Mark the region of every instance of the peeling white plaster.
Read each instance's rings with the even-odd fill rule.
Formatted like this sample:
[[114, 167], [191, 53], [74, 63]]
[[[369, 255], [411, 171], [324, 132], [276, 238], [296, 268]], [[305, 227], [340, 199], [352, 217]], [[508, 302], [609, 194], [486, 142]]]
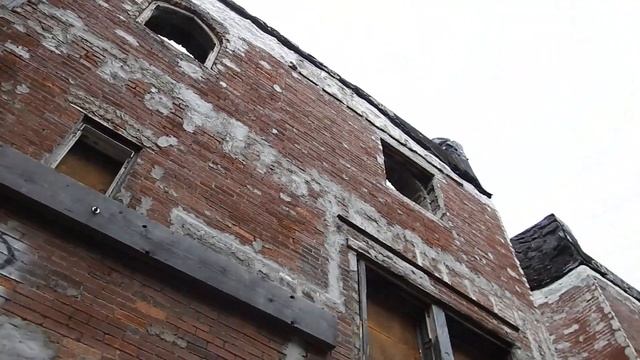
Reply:
[[427, 161], [458, 181], [472, 194], [486, 204], [494, 208], [491, 200], [481, 194], [471, 185], [464, 181], [433, 155], [418, 145], [390, 122], [387, 118], [371, 105], [341, 84], [338, 80], [302, 58], [297, 54], [283, 46], [278, 40], [263, 32], [247, 19], [243, 18], [219, 2], [206, 0], [191, 0], [197, 6], [226, 27], [228, 31], [225, 34], [224, 42], [229, 50], [242, 54], [248, 49], [249, 45], [257, 46], [273, 56], [287, 66], [293, 64], [303, 76], [337, 98], [337, 99], [398, 141], [420, 155]]
[[127, 33], [120, 29], [117, 29], [116, 28], [115, 33], [124, 39], [129, 43], [134, 46], [138, 48], [139, 44], [135, 38], [131, 35]]
[[95, 0], [95, 2], [101, 6], [105, 7], [106, 8], [110, 8], [110, 6], [105, 2], [101, 0]]
[[272, 68], [268, 63], [263, 60], [260, 60], [259, 63], [262, 67], [268, 70], [272, 69]]
[[26, 60], [30, 58], [30, 54], [28, 51], [28, 49], [22, 46], [14, 44], [10, 40], [4, 43], [4, 47], [22, 58]]
[[574, 332], [579, 329], [579, 326], [576, 324], [573, 325], [567, 329], [563, 330], [563, 334], [565, 334], [566, 335], [571, 333]]
[[132, 194], [129, 192], [123, 189], [119, 189], [121, 190], [113, 197], [117, 200], [118, 200], [126, 206], [127, 205], [128, 205], [132, 197]]
[[26, 0], [0, 0], [0, 5], [7, 7], [10, 10], [12, 10], [20, 6], [26, 2], [28, 1]]
[[191, 62], [182, 60], [179, 60], [178, 63], [179, 67], [183, 73], [184, 73], [197, 80], [202, 80], [203, 78], [203, 73], [202, 69], [200, 65], [196, 65]]
[[151, 171], [151, 175], [154, 179], [159, 180], [164, 176], [165, 170], [161, 167], [155, 164]]
[[156, 88], [152, 88], [149, 93], [145, 95], [144, 100], [145, 105], [150, 109], [157, 111], [163, 115], [168, 115], [173, 109], [173, 103], [170, 98], [166, 95], [160, 92]]
[[[598, 334], [597, 339], [593, 344], [594, 350], [600, 350], [613, 343], [623, 347], [628, 358], [632, 360], [637, 360], [638, 358], [619, 322], [615, 313], [611, 308], [607, 299], [603, 293], [598, 281], [604, 282], [608, 288], [617, 288], [587, 266], [581, 265], [559, 280], [544, 288], [533, 292], [533, 296], [536, 306], [547, 304], [552, 307], [566, 291], [576, 288], [590, 287], [590, 290], [574, 300], [576, 303], [590, 307], [593, 301], [597, 301], [597, 305], [602, 308], [602, 312], [589, 314], [587, 330], [590, 334]], [[566, 335], [571, 334], [579, 328], [576, 323], [562, 332]], [[563, 313], [552, 317], [549, 321], [561, 321], [564, 317]], [[607, 326], [613, 331], [613, 337], [609, 333], [605, 337], [603, 332]], [[583, 313], [582, 309], [569, 309], [577, 313]], [[558, 351], [563, 349], [556, 344]], [[566, 351], [571, 352], [571, 347]]]
[[263, 245], [261, 241], [256, 245], [257, 240], [250, 246], [243, 245], [234, 235], [221, 231], [210, 226], [196, 216], [189, 213], [180, 207], [172, 209], [170, 216], [171, 230], [177, 233], [194, 239], [222, 254], [226, 255], [243, 265], [247, 269], [252, 270], [257, 274], [267, 277], [271, 281], [275, 282], [299, 295], [303, 293], [312, 297], [316, 303], [335, 306], [335, 301], [329, 298], [325, 291], [308, 282], [291, 271], [274, 262], [263, 257], [257, 253], [256, 246], [261, 249]]
[[78, 15], [73, 12], [69, 10], [63, 9], [58, 8], [47, 3], [41, 3], [37, 6], [41, 10], [47, 15], [55, 17], [64, 22], [72, 26], [77, 27], [84, 27], [84, 24]]
[[153, 203], [153, 202], [152, 198], [146, 196], [142, 196], [140, 204], [137, 206], [135, 210], [140, 214], [144, 216], [146, 216], [148, 211], [151, 207]]
[[274, 84], [273, 87], [274, 90], [279, 93], [282, 93], [282, 89], [281, 88], [278, 84]]
[[237, 65], [233, 63], [230, 59], [226, 58], [224, 58], [220, 60], [220, 64], [221, 63], [234, 70], [237, 72], [239, 72], [241, 71]]
[[171, 136], [163, 136], [159, 138], [158, 137], [157, 144], [158, 146], [163, 147], [174, 146], [178, 145], [178, 141], [175, 137]]
[[583, 286], [594, 282], [592, 276], [594, 273], [591, 269], [583, 265], [581, 265], [566, 275], [561, 279], [546, 287], [533, 292], [533, 297], [535, 305], [538, 306], [544, 303], [553, 303], [557, 301], [564, 292], [578, 286]]
[[53, 359], [56, 355], [56, 350], [55, 346], [47, 337], [41, 328], [30, 323], [14, 317], [0, 315], [0, 352], [2, 359], [40, 360], [44, 360]]
[[[513, 296], [479, 275], [448, 253], [428, 245], [414, 233], [390, 223], [372, 207], [313, 169], [301, 169], [277, 152], [267, 141], [251, 131], [241, 122], [217, 110], [192, 89], [177, 82], [161, 71], [144, 61], [125, 54], [117, 47], [89, 32], [75, 14], [42, 3], [38, 6], [44, 11], [58, 18], [72, 28], [55, 28], [51, 31], [44, 31], [38, 24], [28, 23], [43, 37], [42, 42], [53, 51], [64, 52], [74, 37], [79, 37], [113, 55], [106, 57], [98, 72], [105, 80], [122, 85], [132, 80], [139, 80], [148, 83], [184, 109], [183, 128], [190, 133], [198, 129], [222, 139], [222, 150], [240, 161], [253, 164], [267, 175], [287, 189], [287, 196], [294, 196], [324, 211], [326, 228], [325, 249], [328, 260], [328, 289], [320, 289], [300, 279], [293, 278], [288, 271], [256, 254], [253, 246], [243, 246], [231, 235], [218, 232], [182, 209], [174, 209], [171, 214], [172, 227], [187, 232], [196, 239], [228, 251], [246, 266], [265, 270], [274, 281], [294, 289], [312, 293], [317, 302], [343, 308], [343, 292], [339, 267], [340, 253], [345, 240], [338, 227], [337, 215], [342, 214], [384, 242], [398, 248], [413, 246], [430, 269], [438, 269], [437, 263], [443, 262], [445, 271], [477, 285], [479, 290], [495, 294], [497, 312], [510, 319], [512, 309], [525, 308]], [[465, 183], [430, 154], [418, 146], [371, 106], [340, 84], [332, 77], [311, 65], [223, 5], [213, 1], [195, 0], [193, 1], [228, 28], [228, 37], [224, 42], [228, 50], [244, 52], [250, 43], [262, 48], [287, 65], [294, 64], [304, 76], [336, 96], [349, 107], [455, 179]], [[151, 140], [161, 146], [169, 137], [155, 138], [152, 132], [129, 125], [127, 130], [135, 133], [146, 141]], [[486, 203], [491, 203], [467, 184], [473, 194]], [[320, 196], [309, 197], [309, 189], [320, 192]], [[521, 314], [523, 321], [531, 321], [531, 315]], [[533, 349], [535, 358], [541, 358], [537, 350]], [[115, 120], [125, 121], [121, 114]], [[534, 346], [540, 346], [541, 341], [533, 342]], [[70, 37], [59, 36], [68, 32]], [[288, 276], [273, 275], [282, 273]], [[97, 108], [104, 112], [104, 107]]]
[[96, 99], [89, 96], [76, 88], [72, 87], [68, 98], [69, 102], [86, 113], [94, 116], [97, 118], [105, 120], [124, 128], [128, 136], [141, 142], [144, 146], [152, 148], [157, 148], [156, 142], [158, 138], [151, 130], [141, 126], [139, 122], [120, 110], [105, 104]]
[[30, 92], [30, 90], [25, 84], [21, 84], [17, 86], [15, 90], [16, 93], [22, 95], [22, 94], [26, 94]]

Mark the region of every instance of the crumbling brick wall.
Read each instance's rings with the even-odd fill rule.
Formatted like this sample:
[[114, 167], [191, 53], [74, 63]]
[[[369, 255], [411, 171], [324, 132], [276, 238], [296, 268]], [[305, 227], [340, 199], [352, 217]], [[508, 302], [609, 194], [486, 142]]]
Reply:
[[588, 359], [638, 359], [636, 348], [638, 323], [640, 325], [639, 308], [638, 302], [604, 279], [589, 268], [583, 265], [573, 270], [563, 278], [548, 286], [534, 292], [535, 301], [542, 314], [542, 318], [548, 328], [558, 358], [563, 359], [581, 358]]
[[[13, 358], [42, 359], [56, 354], [61, 358], [172, 359], [178, 357], [186, 359], [212, 358], [281, 359], [288, 348], [297, 346], [290, 333], [218, 296], [207, 296], [198, 292], [194, 285], [137, 258], [130, 257], [87, 241], [68, 241], [81, 236], [56, 227], [50, 220], [12, 209], [11, 214], [5, 209], [0, 214], [0, 233], [4, 239], [3, 254], [10, 248], [17, 260], [2, 270], [0, 298], [4, 329], [0, 330], [0, 348], [3, 354], [16, 354]], [[32, 349], [21, 349], [18, 340], [30, 340]]]
[[[515, 345], [514, 358], [548, 358], [550, 350], [527, 288], [492, 203], [391, 124], [381, 113], [326, 73], [217, 1], [170, 1], [199, 14], [219, 35], [223, 44], [211, 71], [174, 50], [135, 20], [150, 2], [121, 0], [86, 2], [54, 0], [45, 1], [11, 1], [0, 7], [0, 141], [47, 165], [85, 113], [144, 146], [115, 199], [161, 224], [234, 259], [249, 269], [338, 315], [337, 347], [321, 356], [354, 360], [360, 352], [357, 276], [353, 263], [356, 252], [347, 246], [347, 238], [358, 238], [338, 215], [418, 264], [428, 276], [406, 274], [406, 280]], [[23, 319], [45, 328], [52, 346], [64, 351], [85, 351], [90, 353], [143, 355], [149, 341], [160, 354], [190, 358], [206, 357], [208, 346], [222, 358], [299, 356], [291, 334], [271, 327], [259, 316], [246, 317], [209, 299], [194, 297], [131, 265], [111, 259], [76, 235], [63, 236], [50, 224], [45, 226], [8, 208], [3, 213], [3, 228], [19, 227], [24, 235], [11, 238], [26, 249], [18, 254], [21, 273], [42, 274], [41, 282], [12, 277], [16, 264], [0, 270], [7, 296], [2, 308], [4, 316]], [[386, 186], [380, 138], [393, 142], [411, 157], [436, 169], [436, 186], [444, 208], [442, 216], [434, 216]], [[42, 284], [75, 283], [79, 298], [56, 293], [55, 286]], [[104, 340], [86, 341], [82, 331], [69, 326], [52, 326], [53, 321], [104, 334]], [[51, 297], [65, 304], [56, 310], [42, 307]], [[101, 297], [79, 288], [84, 282], [100, 291]], [[20, 257], [33, 258], [39, 248], [44, 261], [24, 262]], [[197, 336], [204, 331], [227, 334], [225, 338]], [[77, 319], [72, 304], [86, 305]], [[102, 319], [92, 320], [90, 315], [102, 307]], [[65, 267], [63, 259], [79, 259]], [[43, 271], [51, 265], [59, 272]], [[104, 278], [91, 278], [89, 270]]]

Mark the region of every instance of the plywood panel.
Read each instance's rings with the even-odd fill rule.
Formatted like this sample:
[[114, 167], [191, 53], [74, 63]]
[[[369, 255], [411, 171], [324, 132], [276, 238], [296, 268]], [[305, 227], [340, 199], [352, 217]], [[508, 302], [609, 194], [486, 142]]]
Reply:
[[421, 360], [418, 338], [418, 326], [421, 319], [421, 311], [413, 306], [409, 301], [398, 294], [398, 290], [385, 283], [375, 282], [368, 287], [367, 312], [367, 319], [369, 354], [370, 360]]
[[122, 163], [97, 150], [81, 140], [73, 145], [57, 166], [56, 170], [102, 193], [106, 193], [112, 183], [123, 165]]

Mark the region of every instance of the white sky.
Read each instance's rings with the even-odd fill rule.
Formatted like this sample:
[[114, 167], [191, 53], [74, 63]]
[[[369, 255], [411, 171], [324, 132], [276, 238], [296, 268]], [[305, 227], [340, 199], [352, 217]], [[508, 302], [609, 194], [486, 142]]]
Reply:
[[569, 225], [585, 251], [640, 290], [640, 237], [636, 228], [640, 211], [640, 169], [638, 145], [640, 138], [640, 1], [634, 0], [481, 0], [412, 1], [350, 0], [298, 1], [236, 0], [242, 5], [349, 80], [357, 84], [430, 137], [445, 136], [462, 143], [476, 174], [491, 193], [511, 237], [553, 212]]

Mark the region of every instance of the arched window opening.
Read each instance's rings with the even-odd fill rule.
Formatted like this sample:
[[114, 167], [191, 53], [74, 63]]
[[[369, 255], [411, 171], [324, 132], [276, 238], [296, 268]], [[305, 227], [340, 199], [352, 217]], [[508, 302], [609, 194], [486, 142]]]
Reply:
[[208, 28], [197, 18], [193, 15], [183, 10], [167, 4], [159, 2], [153, 2], [140, 17], [139, 21], [162, 38], [165, 41], [180, 51], [189, 55], [201, 63], [210, 68], [219, 49], [220, 44], [218, 40]]

